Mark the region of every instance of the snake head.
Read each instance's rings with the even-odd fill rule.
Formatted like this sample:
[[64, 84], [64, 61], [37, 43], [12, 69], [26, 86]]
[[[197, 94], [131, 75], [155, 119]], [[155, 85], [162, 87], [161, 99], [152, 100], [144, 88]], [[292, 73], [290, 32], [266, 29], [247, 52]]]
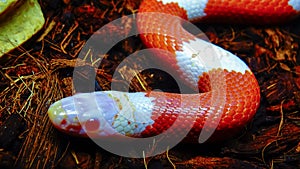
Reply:
[[97, 94], [93, 93], [83, 93], [72, 95], [74, 96], [64, 98], [54, 103], [49, 107], [48, 111], [48, 115], [51, 121], [57, 129], [63, 132], [67, 133], [71, 135], [82, 136], [88, 136], [92, 137], [97, 136], [105, 136], [115, 134], [116, 132], [111, 126], [113, 117], [118, 111], [111, 98], [109, 98], [106, 94], [101, 92], [97, 92]]

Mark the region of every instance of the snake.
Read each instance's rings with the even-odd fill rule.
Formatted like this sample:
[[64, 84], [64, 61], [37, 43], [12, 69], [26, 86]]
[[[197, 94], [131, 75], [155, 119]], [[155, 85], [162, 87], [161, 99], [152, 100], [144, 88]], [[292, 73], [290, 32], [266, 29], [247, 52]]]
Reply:
[[[137, 25], [140, 32], [149, 32], [140, 34], [141, 39], [146, 47], [160, 49], [153, 57], [178, 75], [186, 85], [196, 91], [191, 93], [174, 93], [155, 91], [136, 92], [106, 91], [100, 91], [89, 93], [78, 93], [55, 102], [48, 108], [48, 115], [53, 125], [59, 130], [68, 134], [75, 136], [112, 137], [116, 135], [138, 138], [145, 138], [159, 135], [167, 131], [172, 135], [180, 135], [184, 129], [189, 129], [182, 139], [196, 143], [202, 132], [212, 131], [209, 139], [219, 141], [231, 137], [241, 131], [253, 119], [260, 105], [260, 88], [258, 82], [250, 68], [239, 58], [229, 51], [208, 42], [194, 35], [186, 30], [181, 20], [201, 22], [216, 22], [266, 24], [276, 24], [294, 19], [300, 12], [300, 0], [294, 0], [203, 0], [143, 0], [140, 5], [137, 17]], [[172, 16], [177, 16], [174, 20]]]

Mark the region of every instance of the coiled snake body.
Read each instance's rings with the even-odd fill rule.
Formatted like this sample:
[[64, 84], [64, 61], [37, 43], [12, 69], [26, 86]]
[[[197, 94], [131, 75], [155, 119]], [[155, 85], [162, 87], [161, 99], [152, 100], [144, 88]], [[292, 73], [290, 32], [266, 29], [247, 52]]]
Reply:
[[[108, 137], [116, 135], [123, 135], [135, 137], [148, 137], [160, 134], [170, 128], [174, 135], [181, 133], [183, 128], [190, 125], [191, 130], [185, 139], [193, 141], [197, 139], [202, 131], [215, 130], [213, 137], [220, 140], [232, 135], [241, 129], [252, 119], [256, 112], [260, 101], [260, 92], [258, 84], [253, 74], [244, 62], [231, 53], [196, 37], [185, 30], [179, 20], [171, 20], [163, 15], [159, 17], [153, 13], [144, 13], [151, 12], [175, 15], [187, 20], [212, 21], [247, 22], [252, 23], [256, 22], [267, 23], [278, 23], [293, 18], [300, 11], [300, 0], [274, 0], [270, 1], [258, 0], [227, 0], [193, 0], [189, 1], [183, 0], [144, 0], [140, 7], [137, 22], [138, 27], [141, 32], [147, 32], [149, 29], [159, 33], [142, 33], [141, 38], [147, 47], [167, 50], [166, 54], [158, 51], [157, 58], [176, 71], [181, 78], [193, 88], [198, 88], [201, 93], [191, 94], [181, 94], [158, 92], [144, 92], [130, 93], [114, 91], [104, 91], [92, 93], [83, 93], [62, 99], [51, 105], [48, 112], [50, 118], [55, 127], [65, 132], [76, 135], [92, 135], [98, 137]], [[218, 63], [213, 62], [203, 65], [202, 60], [211, 60], [206, 58], [216, 58]], [[85, 105], [77, 109], [76, 104]], [[86, 100], [92, 95], [93, 100]]]

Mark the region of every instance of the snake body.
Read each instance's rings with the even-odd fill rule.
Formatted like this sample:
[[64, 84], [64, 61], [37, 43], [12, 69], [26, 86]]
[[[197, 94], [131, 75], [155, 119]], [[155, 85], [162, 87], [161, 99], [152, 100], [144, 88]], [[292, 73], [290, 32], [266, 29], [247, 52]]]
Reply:
[[[183, 0], [144, 0], [140, 6], [139, 13], [144, 15], [138, 15], [137, 22], [138, 27], [141, 32], [146, 32], [150, 29], [160, 33], [142, 33], [140, 37], [145, 45], [150, 48], [158, 48], [169, 52], [158, 52], [156, 57], [174, 70], [185, 83], [191, 87], [200, 91], [193, 94], [183, 94], [160, 92], [141, 92], [131, 93], [115, 91], [105, 91], [90, 93], [81, 93], [60, 100], [51, 105], [48, 111], [49, 117], [56, 128], [67, 133], [78, 136], [91, 135], [98, 137], [110, 137], [116, 135], [121, 135], [135, 137], [149, 137], [160, 134], [171, 128], [174, 135], [181, 133], [183, 129], [190, 125], [191, 129], [186, 137], [187, 140], [196, 141], [202, 131], [215, 129], [213, 137], [219, 140], [228, 137], [241, 130], [254, 116], [258, 108], [260, 100], [260, 90], [256, 78], [246, 64], [233, 54], [223, 49], [198, 38], [186, 31], [179, 20], [172, 20], [168, 17], [159, 17], [154, 13], [160, 13], [174, 15], [187, 20], [218, 21], [230, 20], [234, 22], [247, 22], [278, 23], [292, 18], [300, 12], [300, 0], [274, 0], [270, 1], [252, 0], [230, 0], [226, 1], [220, 0], [193, 0], [189, 1]], [[206, 66], [201, 62], [202, 60], [210, 62]], [[210, 58], [216, 59], [218, 64], [210, 60]]]

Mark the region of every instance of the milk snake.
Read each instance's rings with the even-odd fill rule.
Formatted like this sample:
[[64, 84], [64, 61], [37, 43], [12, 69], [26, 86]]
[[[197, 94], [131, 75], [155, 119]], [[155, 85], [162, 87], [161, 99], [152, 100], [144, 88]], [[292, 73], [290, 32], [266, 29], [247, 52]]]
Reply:
[[[183, 94], [159, 92], [142, 92], [130, 93], [114, 91], [106, 91], [76, 94], [76, 102], [74, 96], [61, 99], [50, 106], [48, 113], [51, 120], [55, 127], [67, 133], [78, 136], [92, 135], [96, 137], [110, 137], [116, 135], [121, 135], [133, 137], [150, 137], [162, 133], [171, 127], [174, 135], [178, 134], [185, 125], [192, 123], [191, 129], [185, 140], [196, 141], [203, 130], [215, 129], [213, 136], [217, 141], [228, 137], [241, 130], [254, 116], [259, 106], [260, 100], [260, 90], [257, 80], [246, 64], [233, 54], [223, 49], [198, 38], [186, 31], [178, 20], [171, 20], [167, 17], [162, 17], [149, 13], [149, 14], [137, 16], [137, 25], [141, 32], [151, 29], [162, 33], [148, 33], [139, 35], [143, 42], [148, 48], [156, 48], [169, 51], [165, 53], [160, 51], [156, 55], [157, 59], [177, 72], [179, 77], [183, 79], [190, 87], [200, 89], [194, 94]], [[214, 0], [144, 0], [140, 6], [139, 13], [152, 12], [164, 14], [171, 14], [187, 20], [196, 20], [200, 22], [217, 22], [267, 24], [275, 24], [292, 19], [300, 12], [300, 0], [294, 0]], [[220, 64], [203, 65], [201, 61], [209, 57], [209, 53], [215, 53], [220, 56], [215, 56]], [[96, 105], [90, 105], [88, 98], [93, 95]], [[75, 108], [75, 104], [83, 105], [80, 110]], [[79, 121], [78, 114], [81, 117]]]

